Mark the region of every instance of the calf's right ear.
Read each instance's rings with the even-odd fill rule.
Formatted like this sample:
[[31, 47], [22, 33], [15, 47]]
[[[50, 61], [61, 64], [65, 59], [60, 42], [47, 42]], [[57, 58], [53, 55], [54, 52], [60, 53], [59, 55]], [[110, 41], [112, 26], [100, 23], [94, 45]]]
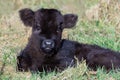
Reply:
[[34, 11], [30, 10], [32, 9], [24, 8], [26, 9], [22, 9], [19, 11], [19, 15], [21, 19], [24, 24], [24, 25], [28, 26], [32, 26], [33, 25], [34, 15]]

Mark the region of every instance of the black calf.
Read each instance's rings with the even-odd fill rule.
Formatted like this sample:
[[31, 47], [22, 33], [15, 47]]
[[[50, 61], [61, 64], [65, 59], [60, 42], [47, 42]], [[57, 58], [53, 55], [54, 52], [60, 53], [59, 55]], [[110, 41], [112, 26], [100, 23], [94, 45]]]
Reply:
[[64, 28], [70, 28], [74, 26], [75, 26], [78, 17], [74, 14], [68, 14], [62, 15], [59, 10], [53, 9], [40, 9], [36, 11], [32, 11], [31, 9], [26, 9], [28, 8], [20, 10], [20, 17], [23, 23], [27, 26], [31, 26], [32, 28], [32, 33], [29, 41], [27, 45], [23, 51], [17, 56], [18, 64], [17, 63], [18, 70], [23, 71], [28, 71], [26, 70], [35, 71], [41, 71], [45, 70], [46, 71], [59, 70], [63, 70], [69, 66], [71, 67], [76, 65], [76, 63], [75, 56], [80, 61], [85, 59], [88, 66], [89, 67], [96, 70], [97, 66], [103, 67], [103, 66], [107, 69], [115, 68], [119, 68], [120, 64], [120, 55], [118, 52], [110, 51], [112, 50], [102, 48], [96, 45], [82, 44], [74, 41], [64, 40], [61, 39], [62, 32]]

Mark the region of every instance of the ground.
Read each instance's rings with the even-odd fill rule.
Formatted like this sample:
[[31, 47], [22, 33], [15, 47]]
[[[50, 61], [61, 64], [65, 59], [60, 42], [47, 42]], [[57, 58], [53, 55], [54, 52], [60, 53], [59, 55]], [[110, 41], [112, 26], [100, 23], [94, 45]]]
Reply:
[[27, 8], [25, 7], [31, 8], [34, 10], [36, 10], [43, 7], [44, 8], [55, 8], [60, 10], [63, 14], [66, 13], [73, 13], [78, 14], [79, 18], [79, 20], [75, 28], [71, 29], [66, 29], [63, 34], [63, 38], [67, 38], [71, 40], [73, 40], [84, 43], [92, 44], [96, 44], [103, 47], [108, 48], [109, 48], [116, 51], [120, 51], [120, 2], [117, 0], [99, 0], [101, 1], [95, 0], [63, 0], [65, 1], [59, 0], [30, 0], [32, 1], [26, 0], [0, 0], [0, 78], [3, 80], [29, 80], [27, 79], [34, 80], [119, 80], [120, 78], [120, 72], [112, 70], [114, 71], [107, 72], [103, 69], [98, 69], [96, 72], [88, 69], [87, 68], [84, 61], [75, 68], [70, 68], [66, 70], [61, 73], [57, 73], [53, 72], [46, 75], [43, 72], [42, 77], [38, 74], [31, 75], [30, 72], [25, 73], [17, 72], [16, 71], [16, 57], [17, 53], [19, 53], [21, 49], [23, 49], [26, 44], [27, 44], [28, 38], [31, 33], [31, 28], [27, 27], [27, 28], [23, 25], [19, 18], [18, 11], [23, 8]]

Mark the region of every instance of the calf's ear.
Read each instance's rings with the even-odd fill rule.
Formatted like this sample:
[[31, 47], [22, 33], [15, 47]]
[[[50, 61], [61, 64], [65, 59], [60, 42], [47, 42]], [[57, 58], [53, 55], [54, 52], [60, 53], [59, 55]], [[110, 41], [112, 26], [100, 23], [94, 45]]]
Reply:
[[78, 19], [78, 16], [74, 14], [65, 14], [64, 17], [64, 28], [71, 28], [75, 26]]
[[32, 9], [26, 8], [25, 9], [21, 9], [19, 12], [19, 15], [21, 19], [24, 24], [24, 25], [28, 26], [32, 26], [33, 25], [34, 15], [34, 11], [30, 10]]

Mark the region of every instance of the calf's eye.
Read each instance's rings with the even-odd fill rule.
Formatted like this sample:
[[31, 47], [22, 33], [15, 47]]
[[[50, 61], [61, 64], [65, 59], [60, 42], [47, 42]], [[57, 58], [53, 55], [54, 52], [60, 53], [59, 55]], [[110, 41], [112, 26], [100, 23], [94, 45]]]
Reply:
[[40, 30], [40, 29], [37, 25], [36, 30]]
[[63, 31], [62, 30], [62, 26], [63, 22], [61, 22], [58, 26], [57, 32]]
[[37, 24], [36, 26], [36, 30], [40, 30], [40, 24]]

